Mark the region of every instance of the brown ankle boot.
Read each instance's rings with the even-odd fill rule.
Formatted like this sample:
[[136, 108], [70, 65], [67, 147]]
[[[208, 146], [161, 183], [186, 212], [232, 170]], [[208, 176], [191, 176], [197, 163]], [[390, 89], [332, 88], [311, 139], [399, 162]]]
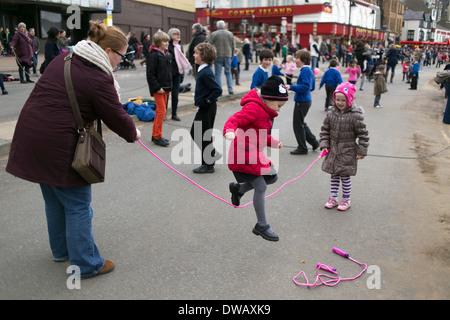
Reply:
[[108, 273], [114, 270], [115, 265], [114, 264], [111, 260], [105, 260], [104, 264], [102, 268], [97, 275], [101, 275], [107, 273]]

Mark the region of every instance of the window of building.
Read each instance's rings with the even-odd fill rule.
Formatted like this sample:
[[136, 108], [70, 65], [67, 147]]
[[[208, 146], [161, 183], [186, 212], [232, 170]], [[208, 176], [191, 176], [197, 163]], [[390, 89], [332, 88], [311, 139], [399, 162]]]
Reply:
[[408, 30], [407, 35], [407, 41], [414, 41], [414, 34], [415, 30]]

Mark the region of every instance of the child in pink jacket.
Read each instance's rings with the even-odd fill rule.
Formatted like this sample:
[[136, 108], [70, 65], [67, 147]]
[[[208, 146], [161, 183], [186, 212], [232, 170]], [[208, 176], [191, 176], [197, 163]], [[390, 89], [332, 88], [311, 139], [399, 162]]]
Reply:
[[272, 76], [265, 81], [260, 90], [256, 88], [247, 93], [241, 101], [242, 109], [230, 117], [225, 123], [223, 133], [226, 139], [232, 140], [228, 158], [228, 167], [233, 173], [237, 181], [229, 183], [232, 205], [240, 206], [240, 199], [247, 191], [254, 190], [253, 203], [257, 218], [257, 222], [252, 232], [256, 235], [261, 235], [265, 240], [279, 241], [278, 235], [274, 233], [267, 221], [265, 210], [265, 192], [268, 184], [272, 184], [277, 181], [278, 175], [270, 160], [264, 153], [264, 147], [281, 148], [283, 144], [268, 133], [272, 125], [272, 119], [278, 116], [278, 112], [288, 99], [288, 92], [282, 79], [278, 76]]
[[289, 55], [287, 56], [286, 57], [286, 63], [282, 65], [282, 69], [284, 69], [285, 70], [286, 82], [289, 85], [293, 84], [292, 83], [293, 75], [297, 68], [292, 56], [293, 55]]
[[349, 65], [350, 66], [346, 68], [345, 73], [349, 73], [349, 75], [348, 82], [349, 82], [355, 85], [358, 79], [358, 74], [361, 74], [361, 70], [359, 66], [358, 67], [355, 60], [351, 60]]

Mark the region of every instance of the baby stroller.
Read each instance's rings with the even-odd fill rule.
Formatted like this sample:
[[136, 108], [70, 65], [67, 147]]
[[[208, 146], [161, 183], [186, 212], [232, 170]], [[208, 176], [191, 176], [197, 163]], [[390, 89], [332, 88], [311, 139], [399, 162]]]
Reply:
[[136, 57], [134, 48], [132, 46], [128, 46], [127, 51], [124, 56], [125, 58], [117, 65], [116, 70], [127, 69], [131, 68], [133, 70], [137, 69], [136, 68], [134, 61], [135, 57]]
[[369, 62], [370, 69], [367, 74], [367, 77], [369, 81], [374, 78], [373, 77], [373, 76], [376, 71], [378, 66], [384, 64], [383, 58], [381, 52], [377, 49], [376, 49], [372, 51], [372, 58], [370, 64]]

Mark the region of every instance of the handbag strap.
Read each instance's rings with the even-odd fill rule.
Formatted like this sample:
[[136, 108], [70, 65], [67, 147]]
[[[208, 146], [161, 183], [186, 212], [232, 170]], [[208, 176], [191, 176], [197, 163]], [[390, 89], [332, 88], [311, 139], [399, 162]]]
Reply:
[[[77, 132], [85, 131], [84, 124], [77, 101], [74, 89], [72, 82], [71, 73], [71, 60], [73, 56], [73, 52], [70, 52], [64, 59], [65, 63], [64, 68], [64, 75], [67, 93], [69, 97], [71, 107], [76, 121], [77, 127]], [[102, 131], [101, 120], [97, 118], [97, 130], [101, 137], [102, 135]]]

